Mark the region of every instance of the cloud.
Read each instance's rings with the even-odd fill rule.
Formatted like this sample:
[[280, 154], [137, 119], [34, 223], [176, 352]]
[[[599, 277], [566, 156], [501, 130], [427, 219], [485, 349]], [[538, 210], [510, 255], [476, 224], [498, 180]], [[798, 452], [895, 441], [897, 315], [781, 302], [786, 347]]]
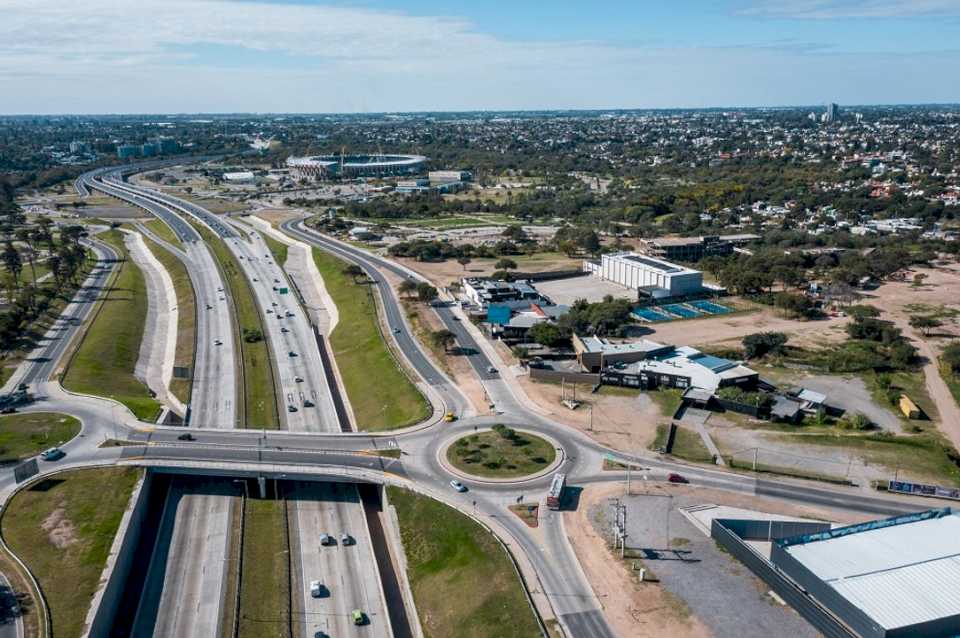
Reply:
[[960, 16], [960, 0], [759, 0], [739, 11], [740, 15], [760, 17], [812, 20], [867, 18], [886, 18], [940, 16]]

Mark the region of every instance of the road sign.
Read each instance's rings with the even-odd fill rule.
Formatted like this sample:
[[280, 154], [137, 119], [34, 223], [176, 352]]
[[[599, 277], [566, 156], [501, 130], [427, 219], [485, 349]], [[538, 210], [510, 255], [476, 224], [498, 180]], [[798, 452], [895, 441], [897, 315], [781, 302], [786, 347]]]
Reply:
[[190, 379], [190, 366], [173, 366], [173, 378], [182, 379]]
[[289, 293], [289, 289], [286, 287], [282, 287], [279, 289], [279, 293], [282, 295], [288, 294]]
[[37, 459], [35, 458], [19, 464], [14, 469], [15, 482], [18, 484], [39, 473], [39, 469]]

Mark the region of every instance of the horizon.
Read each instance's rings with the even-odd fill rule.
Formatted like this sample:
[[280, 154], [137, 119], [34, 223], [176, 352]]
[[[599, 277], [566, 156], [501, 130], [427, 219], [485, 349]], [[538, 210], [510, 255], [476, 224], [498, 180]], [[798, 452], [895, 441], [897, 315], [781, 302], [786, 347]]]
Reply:
[[492, 0], [454, 7], [432, 0], [401, 4], [395, 0], [144, 0], [134, 12], [108, 0], [85, 0], [80, 7], [47, 0], [7, 0], [0, 32], [0, 78], [6, 89], [0, 112], [9, 115], [199, 113], [380, 113], [563, 110], [749, 108], [715, 106], [741, 104], [763, 109], [792, 104], [949, 104], [960, 102], [960, 88], [948, 81], [960, 64], [960, 50], [951, 44], [960, 22], [960, 2], [954, 0], [728, 0], [718, 3], [695, 0], [675, 6], [612, 0], [601, 10], [568, 0], [554, 3], [547, 9]]

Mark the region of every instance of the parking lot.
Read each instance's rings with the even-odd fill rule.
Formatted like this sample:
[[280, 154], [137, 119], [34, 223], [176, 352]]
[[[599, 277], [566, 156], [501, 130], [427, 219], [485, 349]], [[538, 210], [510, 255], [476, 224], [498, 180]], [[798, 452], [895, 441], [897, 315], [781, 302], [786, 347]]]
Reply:
[[623, 286], [591, 275], [535, 283], [537, 290], [558, 304], [571, 305], [578, 299], [585, 299], [589, 302], [600, 302], [607, 295], [636, 301], [637, 297], [636, 292]]

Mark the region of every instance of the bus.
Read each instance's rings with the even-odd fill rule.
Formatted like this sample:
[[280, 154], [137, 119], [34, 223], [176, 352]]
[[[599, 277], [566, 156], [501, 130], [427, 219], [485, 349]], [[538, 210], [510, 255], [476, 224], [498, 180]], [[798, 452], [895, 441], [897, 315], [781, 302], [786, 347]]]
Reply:
[[553, 510], [559, 510], [562, 502], [563, 492], [565, 485], [565, 475], [561, 473], [556, 473], [553, 477], [546, 499], [547, 508]]

